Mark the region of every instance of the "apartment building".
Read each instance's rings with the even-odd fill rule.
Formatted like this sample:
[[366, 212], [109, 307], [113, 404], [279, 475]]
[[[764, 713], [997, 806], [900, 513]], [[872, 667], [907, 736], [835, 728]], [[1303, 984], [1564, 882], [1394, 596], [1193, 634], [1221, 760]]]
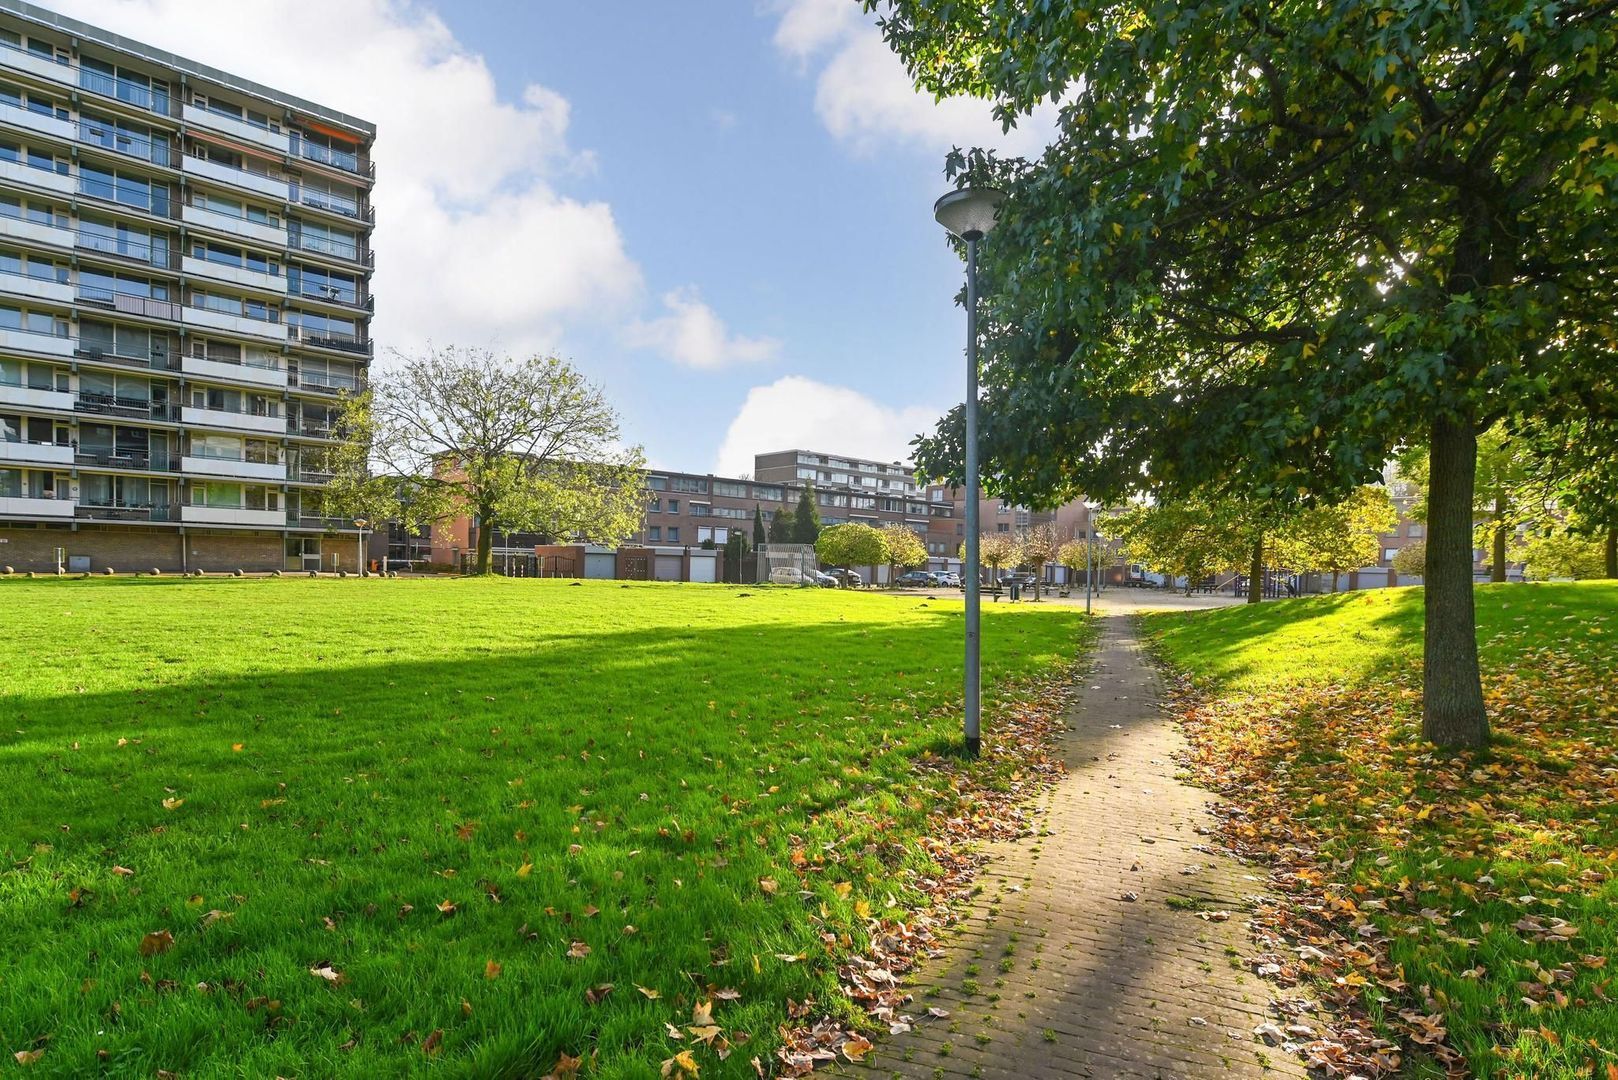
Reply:
[[901, 462], [883, 462], [797, 449], [755, 454], [753, 476], [758, 481], [772, 483], [812, 483], [818, 488], [861, 491], [889, 497], [916, 497], [922, 494], [921, 486], [915, 480], [915, 466]]
[[16, 0], [0, 0], [0, 565], [53, 571], [59, 554], [70, 569], [262, 569], [353, 566], [353, 523], [327, 518], [320, 502], [342, 394], [363, 388], [371, 355], [372, 124]]

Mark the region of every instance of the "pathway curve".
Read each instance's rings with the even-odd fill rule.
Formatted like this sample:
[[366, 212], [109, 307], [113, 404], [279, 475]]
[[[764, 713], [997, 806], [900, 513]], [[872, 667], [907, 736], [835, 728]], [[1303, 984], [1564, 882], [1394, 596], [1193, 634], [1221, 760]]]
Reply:
[[[1070, 718], [1064, 749], [1070, 774], [1042, 800], [1040, 836], [991, 846], [980, 898], [943, 955], [924, 966], [914, 988], [915, 1029], [880, 1041], [868, 1063], [876, 1075], [906, 1078], [1189, 1077], [1302, 1077], [1309, 1074], [1291, 1055], [1256, 1041], [1252, 1029], [1271, 1019], [1272, 986], [1249, 972], [1243, 960], [1254, 951], [1243, 928], [1249, 907], [1265, 883], [1255, 870], [1207, 849], [1210, 794], [1177, 780], [1174, 756], [1184, 740], [1162, 707], [1162, 679], [1145, 654], [1128, 613], [1106, 615], [1095, 661]], [[929, 1008], [948, 1011], [948, 1018], [928, 1017]]]

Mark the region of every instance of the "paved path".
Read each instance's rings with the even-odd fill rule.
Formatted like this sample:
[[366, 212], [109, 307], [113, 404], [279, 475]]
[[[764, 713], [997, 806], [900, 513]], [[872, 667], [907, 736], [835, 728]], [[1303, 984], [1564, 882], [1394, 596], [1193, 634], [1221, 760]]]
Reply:
[[[984, 870], [982, 896], [944, 956], [925, 965], [915, 988], [915, 1030], [879, 1041], [872, 1063], [875, 1075], [909, 1078], [956, 1077], [1299, 1077], [1308, 1075], [1295, 1058], [1254, 1041], [1253, 1028], [1269, 1019], [1270, 985], [1246, 971], [1241, 958], [1253, 952], [1243, 927], [1250, 897], [1264, 888], [1261, 876], [1233, 860], [1199, 849], [1207, 840], [1209, 794], [1176, 780], [1173, 758], [1183, 738], [1160, 707], [1161, 680], [1142, 650], [1128, 614], [1106, 616], [1095, 663], [1071, 718], [1064, 751], [1071, 773], [1042, 802], [1042, 835], [990, 847], [995, 857]], [[949, 1011], [947, 1019], [925, 1018], [929, 1006]], [[1203, 912], [1231, 912], [1225, 921], [1202, 919]]]

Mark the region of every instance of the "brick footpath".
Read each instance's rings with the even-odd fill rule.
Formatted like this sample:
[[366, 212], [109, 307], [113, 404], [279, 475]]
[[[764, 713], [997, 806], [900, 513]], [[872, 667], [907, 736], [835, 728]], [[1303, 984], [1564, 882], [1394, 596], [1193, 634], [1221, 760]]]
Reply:
[[[1249, 972], [1243, 958], [1254, 952], [1243, 928], [1248, 908], [1265, 883], [1255, 870], [1206, 849], [1210, 794], [1178, 781], [1173, 759], [1184, 739], [1161, 707], [1162, 679], [1147, 660], [1128, 614], [1105, 616], [1096, 660], [1070, 718], [1064, 749], [1070, 774], [1042, 800], [1039, 835], [991, 847], [980, 898], [943, 955], [924, 966], [913, 988], [914, 1030], [881, 1039], [859, 1075], [903, 1078], [1188, 1077], [1307, 1077], [1296, 1058], [1255, 1040], [1253, 1028], [1271, 1019], [1272, 986]], [[948, 1018], [929, 1017], [929, 1007], [946, 1010]], [[1229, 911], [1225, 920], [1201, 917]]]

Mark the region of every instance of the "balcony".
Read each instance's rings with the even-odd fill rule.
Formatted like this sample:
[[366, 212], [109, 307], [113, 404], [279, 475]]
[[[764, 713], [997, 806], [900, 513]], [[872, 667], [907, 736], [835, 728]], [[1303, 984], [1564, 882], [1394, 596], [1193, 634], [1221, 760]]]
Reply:
[[0, 292], [9, 296], [46, 301], [51, 303], [67, 305], [73, 303], [73, 290], [71, 286], [54, 279], [0, 272]]
[[157, 370], [175, 370], [176, 366], [172, 360], [167, 349], [152, 350], [145, 354], [121, 354], [98, 345], [86, 344], [81, 341], [80, 347], [73, 350], [72, 355], [78, 359], [99, 363], [115, 364], [128, 367]]
[[172, 167], [175, 154], [169, 142], [123, 131], [110, 125], [92, 121], [80, 120], [77, 125], [76, 136], [80, 142], [164, 168]]
[[159, 217], [172, 218], [177, 214], [176, 205], [167, 194], [160, 195], [152, 191], [145, 185], [134, 181], [116, 180], [111, 182], [80, 176], [77, 187], [79, 194]]
[[186, 154], [183, 160], [183, 169], [186, 173], [235, 187], [258, 192], [282, 203], [289, 199], [289, 182], [284, 178], [276, 178]]
[[77, 289], [77, 300], [82, 304], [117, 312], [121, 314], [172, 321], [180, 320], [181, 306], [174, 302], [121, 292], [97, 286], [79, 285]]
[[81, 391], [74, 401], [73, 409], [77, 412], [145, 420], [169, 421], [173, 419], [172, 408], [161, 403], [154, 403], [146, 398], [119, 397], [112, 394]]
[[288, 479], [303, 483], [324, 485], [330, 483], [335, 477], [334, 473], [299, 466], [295, 473], [289, 472]]
[[278, 510], [249, 509], [244, 507], [218, 507], [195, 505], [183, 505], [181, 509], [181, 522], [188, 524], [232, 525], [279, 529], [286, 524], [284, 511]]
[[66, 196], [71, 195], [74, 189], [74, 178], [66, 173], [39, 168], [16, 161], [0, 160], [0, 181], [42, 189]]
[[72, 446], [41, 442], [17, 441], [0, 441], [0, 461], [63, 466], [72, 466], [74, 453]]
[[285, 132], [275, 132], [237, 117], [215, 112], [192, 104], [185, 104], [180, 113], [185, 123], [208, 129], [269, 148], [279, 154], [286, 155], [290, 149], [290, 138]]
[[248, 269], [186, 255], [181, 262], [182, 273], [192, 276], [203, 277], [259, 291], [285, 295], [287, 291], [286, 279], [282, 276]]
[[128, 235], [111, 235], [85, 230], [72, 234], [72, 244], [82, 249], [159, 268], [172, 269], [170, 248], [166, 241], [160, 244], [152, 244], [133, 239]]
[[183, 313], [183, 321], [188, 324], [222, 330], [232, 333], [255, 337], [281, 344], [287, 340], [287, 328], [281, 323], [255, 319], [201, 307], [187, 306]]
[[8, 238], [42, 246], [61, 248], [72, 248], [75, 242], [75, 235], [72, 230], [31, 220], [6, 216], [3, 220], [3, 231]]
[[326, 349], [351, 354], [370, 356], [372, 347], [370, 341], [356, 334], [339, 331], [320, 329], [312, 329], [296, 324], [288, 326], [288, 339], [301, 347]]
[[83, 89], [165, 117], [177, 116], [174, 99], [165, 91], [154, 91], [151, 87], [126, 78], [113, 76], [87, 68], [80, 67], [78, 85]]
[[278, 462], [256, 462], [238, 458], [217, 457], [211, 456], [185, 456], [180, 459], [180, 468], [184, 473], [219, 478], [278, 482], [286, 480], [288, 476], [286, 466]]
[[286, 523], [290, 527], [327, 531], [329, 532], [342, 531], [357, 532], [352, 519], [347, 518], [310, 515], [293, 516], [288, 513]]
[[374, 267], [374, 256], [368, 253], [362, 260], [358, 243], [330, 239], [325, 237], [289, 232], [287, 246], [292, 249], [316, 254], [329, 258], [364, 264]]
[[60, 60], [22, 49], [8, 43], [0, 42], [0, 65], [67, 85], [74, 85], [77, 71], [64, 59]]
[[68, 392], [28, 387], [0, 382], [0, 404], [24, 408], [69, 411], [73, 409], [74, 396]]
[[142, 453], [127, 453], [112, 451], [81, 450], [74, 454], [74, 466], [98, 469], [169, 472], [175, 471], [175, 463], [172, 459], [154, 460], [150, 455]]
[[24, 497], [0, 497], [0, 516], [18, 516], [39, 518], [71, 519], [74, 515], [74, 502], [69, 498], [45, 497], [40, 498]]
[[289, 419], [286, 428], [286, 434], [291, 436], [332, 441], [340, 441], [344, 436], [333, 427], [312, 423], [297, 424]]
[[181, 358], [180, 370], [184, 373], [212, 381], [240, 384], [245, 384], [279, 390], [287, 386], [289, 381], [287, 370], [277, 367], [269, 367], [212, 360], [186, 355]]
[[353, 220], [374, 224], [374, 208], [368, 208], [362, 211], [356, 201], [327, 192], [308, 188], [294, 183], [291, 187], [292, 201], [304, 205]]
[[361, 163], [356, 153], [335, 149], [309, 142], [301, 138], [295, 138], [292, 142], [291, 155], [310, 161], [325, 165], [358, 176], [374, 179], [375, 173], [374, 162]]
[[89, 503], [81, 502], [76, 506], [75, 515], [79, 519], [121, 521], [172, 521], [176, 519], [176, 507], [170, 504], [108, 503]]
[[365, 381], [357, 377], [347, 377], [294, 372], [288, 373], [287, 384], [289, 388], [307, 393], [315, 393], [335, 396], [363, 392], [366, 385]]
[[0, 327], [0, 351], [9, 352], [14, 351], [43, 354], [65, 358], [73, 355], [73, 340], [67, 336], [8, 327]]
[[285, 248], [288, 243], [288, 234], [285, 228], [260, 223], [191, 205], [184, 205], [181, 212], [182, 220], [187, 223], [278, 248]]
[[181, 409], [181, 419], [184, 424], [212, 429], [261, 434], [280, 435], [285, 429], [286, 419], [279, 415], [267, 415], [200, 408], [186, 406]]
[[355, 288], [351, 287], [346, 289], [335, 285], [322, 286], [301, 277], [295, 289], [289, 287], [288, 294], [297, 299], [374, 313], [374, 297], [370, 295], [361, 296]]
[[75, 138], [74, 125], [72, 121], [58, 117], [53, 113], [40, 112], [8, 103], [0, 103], [0, 120], [7, 124], [59, 139], [70, 141]]

